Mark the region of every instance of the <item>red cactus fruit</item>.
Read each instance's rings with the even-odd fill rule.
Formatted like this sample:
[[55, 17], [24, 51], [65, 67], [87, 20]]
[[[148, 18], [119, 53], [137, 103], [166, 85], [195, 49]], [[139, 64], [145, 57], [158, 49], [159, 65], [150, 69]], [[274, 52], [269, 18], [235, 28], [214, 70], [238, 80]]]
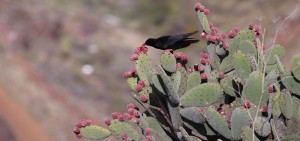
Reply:
[[268, 89], [268, 93], [272, 93], [273, 91], [273, 86], [269, 86]]
[[78, 139], [82, 138], [82, 135], [80, 134], [76, 134], [76, 136]]
[[131, 72], [125, 72], [123, 75], [124, 78], [128, 78], [133, 76], [132, 75]]
[[236, 34], [237, 33], [239, 32], [239, 28], [238, 27], [234, 27], [233, 30]]
[[138, 118], [139, 117], [139, 113], [136, 109], [133, 114], [134, 117]]
[[133, 67], [130, 71], [130, 73], [132, 76], [136, 73], [136, 69], [134, 68]]
[[148, 48], [144, 46], [141, 48], [143, 53], [147, 53], [148, 52]]
[[150, 135], [152, 131], [150, 128], [146, 128], [144, 132], [145, 135]]
[[204, 113], [205, 109], [206, 108], [200, 107], [197, 109], [202, 113]]
[[81, 119], [83, 120], [80, 120], [81, 127], [85, 127], [87, 125], [87, 121], [85, 119]]
[[262, 106], [263, 107], [259, 110], [262, 112], [267, 112], [268, 111], [268, 107], [269, 106], [266, 105]]
[[250, 30], [253, 30], [254, 26], [251, 22], [248, 27]]
[[216, 32], [212, 30], [210, 33], [211, 36], [215, 36], [217, 33]]
[[135, 118], [135, 116], [132, 120], [133, 123], [138, 124], [139, 122], [138, 118]]
[[214, 26], [210, 29], [213, 31], [217, 33], [218, 32], [218, 28]]
[[75, 127], [73, 130], [75, 134], [79, 134], [80, 132], [80, 128], [79, 127]]
[[87, 124], [87, 125], [91, 125], [92, 121], [89, 119], [86, 120]]
[[122, 115], [119, 115], [118, 120], [120, 121], [124, 121], [125, 119], [126, 118]]
[[196, 3], [194, 7], [194, 10], [197, 11], [199, 10], [202, 5], [200, 4], [202, 3]]
[[142, 94], [140, 95], [140, 99], [142, 102], [146, 102], [148, 99], [148, 97], [146, 95]]
[[188, 58], [187, 55], [183, 55], [182, 58], [182, 63], [185, 64], [188, 62]]
[[204, 9], [204, 11], [203, 11], [205, 15], [208, 15], [209, 13], [209, 9]]
[[145, 86], [145, 85], [144, 81], [140, 80], [138, 81], [138, 85], [139, 85], [143, 87]]
[[190, 66], [188, 69], [188, 73], [189, 71], [190, 73], [194, 71], [194, 68]]
[[228, 38], [234, 38], [236, 35], [237, 34], [233, 31], [230, 31], [228, 34]]
[[139, 92], [142, 90], [143, 86], [142, 86], [138, 84], [137, 86], [136, 84], [135, 90]]
[[198, 71], [200, 71], [200, 72], [204, 70], [204, 66], [200, 64], [198, 66]]
[[202, 58], [200, 60], [201, 65], [202, 64], [206, 64], [207, 60], [208, 59]]
[[175, 57], [177, 59], [183, 59], [181, 58], [185, 55], [181, 52], [177, 52], [177, 58]]
[[127, 134], [126, 133], [122, 133], [121, 136], [123, 140], [126, 140], [127, 138]]
[[225, 78], [224, 77], [224, 72], [219, 72], [218, 74], [218, 78], [221, 79]]
[[133, 61], [137, 60], [138, 58], [138, 54], [134, 54], [130, 56], [130, 60]]
[[111, 116], [113, 119], [117, 119], [119, 115], [117, 112], [115, 112], [111, 114]]
[[201, 33], [201, 38], [204, 39], [206, 39], [206, 33], [204, 32]]
[[133, 109], [135, 108], [128, 108], [128, 113], [131, 115], [133, 115], [135, 110]]
[[207, 75], [204, 73], [201, 74], [201, 79], [207, 79]]
[[251, 102], [247, 100], [246, 100], [244, 104], [243, 105], [244, 108], [249, 108], [251, 106]]
[[204, 12], [205, 8], [204, 6], [200, 6], [199, 10], [202, 12]]
[[130, 108], [134, 108], [134, 104], [130, 103], [128, 104], [127, 105], [128, 110]]
[[208, 41], [212, 41], [213, 40], [213, 36], [211, 35], [207, 35], [206, 38]]
[[176, 67], [178, 68], [182, 67], [182, 64], [180, 63], [176, 63]]
[[104, 122], [106, 125], [110, 125], [111, 121], [109, 118], [106, 118]]
[[145, 141], [151, 141], [151, 139], [152, 141], [151, 136], [147, 135], [144, 140]]
[[131, 120], [132, 119], [132, 115], [128, 114], [130, 113], [125, 113], [124, 115], [127, 120]]
[[226, 49], [229, 47], [229, 44], [225, 42], [223, 44], [223, 48]]

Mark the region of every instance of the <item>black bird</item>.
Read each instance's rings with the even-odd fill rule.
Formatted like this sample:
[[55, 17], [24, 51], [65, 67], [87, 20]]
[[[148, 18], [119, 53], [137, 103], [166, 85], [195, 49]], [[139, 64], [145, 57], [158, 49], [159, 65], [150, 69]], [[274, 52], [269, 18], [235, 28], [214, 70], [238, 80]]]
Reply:
[[195, 31], [188, 33], [184, 34], [174, 35], [168, 35], [162, 36], [158, 38], [154, 39], [155, 38], [150, 38], [146, 40], [145, 45], [151, 46], [155, 48], [163, 50], [170, 49], [175, 50], [187, 47], [188, 46], [193, 43], [196, 43], [200, 40], [193, 38], [187, 38], [190, 36], [197, 33], [199, 31]]

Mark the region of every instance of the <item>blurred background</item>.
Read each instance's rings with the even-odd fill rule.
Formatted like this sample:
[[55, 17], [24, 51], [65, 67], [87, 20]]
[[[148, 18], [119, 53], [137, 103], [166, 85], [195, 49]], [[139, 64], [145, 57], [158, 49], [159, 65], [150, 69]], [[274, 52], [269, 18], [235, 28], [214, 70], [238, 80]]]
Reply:
[[[123, 72], [130, 70], [134, 65], [129, 59], [135, 48], [141, 45], [147, 38], [170, 34], [175, 34], [197, 30], [202, 30], [199, 24], [198, 19], [193, 9], [196, 0], [71, 0], [0, 0], [0, 141], [78, 141], [72, 131], [75, 124], [81, 118], [91, 118], [96, 124], [104, 126], [103, 122], [113, 111], [125, 112], [125, 105], [133, 100], [126, 82], [122, 77]], [[257, 24], [261, 23], [266, 33], [265, 41], [267, 48], [272, 42], [278, 25], [294, 10], [297, 4], [296, 0], [228, 0], [224, 1], [214, 0], [201, 1], [210, 11], [208, 19], [216, 25], [223, 32], [227, 33], [235, 26], [242, 28], [250, 23]], [[300, 9], [281, 29], [276, 42], [285, 46], [287, 53], [284, 63], [289, 67], [289, 58], [300, 51]], [[195, 64], [200, 51], [206, 43], [201, 42], [194, 46], [181, 50], [191, 58], [189, 64]], [[161, 52], [153, 49], [148, 49], [155, 65]], [[109, 138], [104, 141], [113, 141], [115, 138]]]

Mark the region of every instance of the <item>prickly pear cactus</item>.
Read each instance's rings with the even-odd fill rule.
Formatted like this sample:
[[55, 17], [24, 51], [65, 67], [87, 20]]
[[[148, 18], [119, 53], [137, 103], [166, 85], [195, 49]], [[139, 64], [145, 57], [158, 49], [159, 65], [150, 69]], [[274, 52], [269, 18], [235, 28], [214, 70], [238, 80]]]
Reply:
[[108, 127], [100, 127], [92, 124], [90, 120], [80, 120], [74, 128], [74, 132], [77, 137], [93, 140], [101, 140], [111, 136], [124, 141], [170, 141], [233, 140], [253, 141], [260, 140], [264, 141], [277, 140], [300, 140], [300, 54], [291, 58], [291, 71], [286, 70], [282, 63], [285, 53], [284, 47], [278, 44], [273, 44], [267, 50], [261, 41], [261, 27], [257, 25], [250, 25], [241, 29], [236, 27], [227, 34], [223, 33], [207, 19], [209, 10], [198, 2], [194, 7], [203, 30], [200, 37], [206, 41], [207, 48], [206, 52], [199, 52], [199, 62], [194, 62], [192, 67], [187, 65], [188, 57], [179, 51], [166, 50], [162, 53], [159, 64], [153, 67], [145, 44], [137, 48], [129, 59], [135, 63], [135, 68], [124, 73], [123, 77], [127, 79], [129, 87], [132, 91], [132, 97], [141, 104], [138, 107], [132, 104], [127, 104], [127, 113], [114, 112], [104, 122]]

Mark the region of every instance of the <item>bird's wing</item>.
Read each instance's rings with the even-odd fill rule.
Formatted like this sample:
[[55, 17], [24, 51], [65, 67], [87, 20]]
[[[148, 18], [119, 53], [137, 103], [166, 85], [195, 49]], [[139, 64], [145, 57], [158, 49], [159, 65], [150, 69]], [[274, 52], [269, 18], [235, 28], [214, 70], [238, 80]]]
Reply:
[[189, 33], [183, 34], [182, 34], [171, 36], [168, 38], [167, 44], [170, 45], [171, 45], [181, 40], [183, 40], [194, 34], [195, 34], [199, 31], [194, 31]]
[[157, 47], [166, 48], [168, 47], [168, 43], [167, 43], [169, 39], [171, 36], [162, 36], [156, 39], [156, 45]]

